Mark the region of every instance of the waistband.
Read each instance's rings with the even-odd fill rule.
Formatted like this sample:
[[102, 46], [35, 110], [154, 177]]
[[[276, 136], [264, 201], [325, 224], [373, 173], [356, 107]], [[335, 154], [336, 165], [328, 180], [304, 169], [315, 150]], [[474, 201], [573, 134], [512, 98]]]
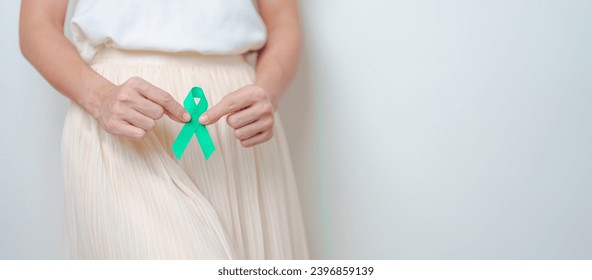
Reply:
[[94, 57], [89, 63], [89, 65], [106, 63], [111, 64], [149, 65], [186, 64], [215, 64], [228, 63], [232, 64], [239, 63], [247, 63], [247, 58], [245, 54], [227, 55], [206, 55], [194, 52], [167, 52], [159, 51], [137, 50], [128, 50], [113, 48], [102, 48], [96, 52]]

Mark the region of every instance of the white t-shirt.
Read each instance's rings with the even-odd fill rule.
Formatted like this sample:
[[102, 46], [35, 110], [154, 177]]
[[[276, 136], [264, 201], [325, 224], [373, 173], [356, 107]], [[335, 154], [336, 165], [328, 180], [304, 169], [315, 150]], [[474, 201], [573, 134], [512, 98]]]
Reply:
[[70, 27], [73, 41], [83, 58], [87, 61], [91, 60], [97, 51], [104, 46], [132, 50], [151, 50], [171, 52], [182, 52], [186, 51], [217, 55], [232, 54], [240, 54], [261, 48], [265, 43], [267, 35], [265, 25], [260, 16], [254, 0], [78, 0], [72, 15]]

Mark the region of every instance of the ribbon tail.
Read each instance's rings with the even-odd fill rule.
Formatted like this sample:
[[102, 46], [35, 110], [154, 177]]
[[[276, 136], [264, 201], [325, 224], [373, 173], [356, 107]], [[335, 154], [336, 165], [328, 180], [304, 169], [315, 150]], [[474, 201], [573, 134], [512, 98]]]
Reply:
[[194, 130], [191, 126], [186, 124], [187, 125], [184, 125], [179, 134], [172, 145], [172, 149], [174, 154], [178, 160], [180, 160], [193, 135]]
[[206, 160], [208, 160], [211, 154], [215, 151], [215, 147], [206, 127], [199, 125], [195, 131], [197, 138], [203, 153]]

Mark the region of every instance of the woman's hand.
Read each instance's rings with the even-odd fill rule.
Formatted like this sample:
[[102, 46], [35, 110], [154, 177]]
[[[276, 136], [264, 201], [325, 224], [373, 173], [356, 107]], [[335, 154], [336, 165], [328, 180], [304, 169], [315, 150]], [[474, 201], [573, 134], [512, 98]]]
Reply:
[[248, 85], [233, 92], [224, 97], [219, 103], [212, 107], [199, 118], [199, 122], [205, 125], [213, 124], [225, 115], [228, 115], [226, 121], [234, 130], [234, 135], [240, 142], [243, 147], [251, 147], [267, 141], [273, 137], [274, 113], [275, 103], [268, 92], [260, 86], [254, 85]]
[[169, 94], [140, 78], [131, 78], [121, 85], [116, 86], [93, 70], [80, 56], [74, 45], [64, 36], [63, 27], [69, 1], [65, 0], [44, 1], [40, 0], [22, 0], [21, 5], [21, 12], [19, 28], [19, 41], [22, 53], [38, 70], [54, 88], [79, 105], [96, 119], [105, 130], [113, 134], [127, 137], [135, 141], [139, 141], [143, 139], [148, 131], [154, 129], [157, 120], [166, 114], [174, 120], [183, 123], [190, 120], [190, 116], [181, 105], [174, 100]]
[[122, 84], [118, 86], [114, 86], [101, 96], [95, 117], [104, 129], [114, 135], [120, 135], [129, 138], [134, 141], [141, 141], [149, 131], [153, 130], [156, 125], [156, 121], [166, 114], [172, 119], [178, 122], [183, 123], [190, 120], [190, 116], [182, 106], [168, 93], [161, 89], [138, 77], [132, 77]]
[[265, 23], [268, 33], [266, 44], [258, 53], [256, 67], [256, 85], [246, 86], [226, 96], [218, 103], [200, 117], [199, 122], [205, 125], [211, 124], [227, 114], [227, 122], [234, 129], [235, 135], [243, 147], [251, 147], [269, 140], [273, 137], [274, 113], [278, 101], [295, 74], [299, 59], [300, 51], [300, 27], [296, 0], [259, 0], [260, 13]]

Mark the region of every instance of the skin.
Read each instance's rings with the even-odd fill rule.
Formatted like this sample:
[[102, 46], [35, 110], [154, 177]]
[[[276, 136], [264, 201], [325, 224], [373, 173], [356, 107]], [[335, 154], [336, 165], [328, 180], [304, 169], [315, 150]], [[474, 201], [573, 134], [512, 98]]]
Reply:
[[[142, 141], [148, 132], [154, 129], [157, 120], [166, 115], [177, 122], [184, 123], [190, 119], [189, 114], [170, 94], [139, 77], [131, 77], [125, 82], [119, 85], [115, 85], [91, 69], [81, 57], [75, 47], [62, 33], [68, 4], [68, 0], [22, 0], [19, 29], [20, 47], [23, 54], [29, 61], [54, 88], [79, 105], [96, 119], [105, 130], [115, 135], [123, 136], [135, 141]], [[233, 130], [236, 138], [245, 147], [251, 147], [267, 141], [273, 137], [274, 114], [281, 96], [293, 78], [297, 68], [300, 52], [300, 26], [296, 0], [258, 0], [260, 12], [268, 31], [268, 39], [265, 46], [259, 51], [256, 67], [256, 80], [254, 84], [248, 85], [228, 94], [218, 103], [213, 106], [200, 117], [199, 121], [205, 125], [211, 125], [227, 115], [226, 121]]]

